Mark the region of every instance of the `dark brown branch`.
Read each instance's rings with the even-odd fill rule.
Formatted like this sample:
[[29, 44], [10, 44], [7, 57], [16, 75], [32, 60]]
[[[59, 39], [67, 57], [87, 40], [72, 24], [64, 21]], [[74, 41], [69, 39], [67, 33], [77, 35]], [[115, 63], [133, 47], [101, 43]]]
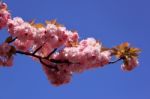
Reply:
[[59, 71], [58, 67], [55, 65], [55, 66], [47, 64], [43, 61], [42, 60], [41, 58], [39, 59], [40, 61], [43, 65], [56, 71]]
[[[30, 56], [37, 58], [38, 58], [41, 63], [47, 67], [55, 70], [58, 71], [58, 67], [56, 65], [55, 67], [51, 65], [47, 64], [43, 61], [41, 60], [45, 58], [42, 57], [29, 52], [16, 51], [16, 53]], [[51, 61], [47, 59], [47, 60], [51, 62]]]
[[25, 52], [17, 50], [16, 53], [26, 55], [35, 57], [40, 59], [41, 58], [43, 57], [33, 54], [34, 53]]
[[56, 48], [51, 52], [49, 53], [47, 57], [44, 58], [47, 59], [53, 54], [56, 52], [57, 48]]
[[114, 61], [109, 62], [108, 64], [113, 64], [123, 59], [124, 58], [120, 58]]
[[64, 63], [70, 64], [72, 63], [67, 60], [62, 61], [62, 60], [48, 59], [47, 59], [44, 57], [39, 56], [29, 52], [25, 52], [19, 51], [17, 49], [16, 53], [30, 56], [40, 59], [40, 60], [45, 59], [53, 63], [55, 63], [59, 64]]
[[[40, 62], [44, 65], [48, 67], [56, 70], [57, 72], [58, 68], [57, 66], [53, 66], [48, 64], [43, 61], [45, 59], [47, 61], [51, 62], [55, 64], [78, 64], [76, 63], [72, 63], [67, 60], [63, 60], [62, 62], [62, 60], [48, 59], [44, 57], [39, 56], [29, 52], [25, 52], [19, 51], [18, 50], [15, 52], [19, 54], [31, 56], [39, 59]], [[55, 51], [55, 50], [51, 52], [51, 56]]]
[[32, 53], [33, 55], [37, 53], [35, 52], [37, 52], [44, 46], [41, 46], [38, 48]]
[[67, 63], [68, 64], [74, 64], [72, 63], [67, 60], [62, 60], [64, 61], [60, 60], [50, 59], [51, 62], [59, 64]]
[[43, 47], [46, 42], [43, 43], [43, 44], [32, 53], [33, 55], [37, 52]]
[[17, 38], [17, 37], [14, 38], [10, 36], [9, 35], [8, 40], [9, 38], [11, 39], [7, 41], [7, 43], [11, 43], [15, 41]]
[[11, 42], [14, 42], [17, 38], [16, 36]]

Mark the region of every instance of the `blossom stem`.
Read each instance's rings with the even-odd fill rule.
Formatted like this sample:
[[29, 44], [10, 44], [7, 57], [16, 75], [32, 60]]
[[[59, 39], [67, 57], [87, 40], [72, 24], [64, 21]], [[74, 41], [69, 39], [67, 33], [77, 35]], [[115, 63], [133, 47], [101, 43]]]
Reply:
[[[59, 70], [58, 69], [48, 64], [47, 64], [41, 59], [44, 59], [50, 62], [57, 64], [64, 64], [62, 63], [71, 64], [75, 64], [73, 63], [72, 63], [67, 60], [62, 61], [62, 60], [49, 59], [46, 57], [42, 57], [29, 52], [25, 52], [17, 50], [16, 53], [20, 54], [25, 55], [31, 56], [39, 59], [42, 64], [46, 66], [54, 69], [55, 68], [55, 70]], [[49, 57], [58, 49], [54, 49], [48, 56]]]
[[42, 60], [41, 58], [39, 59], [40, 61], [43, 65], [56, 71], [59, 71], [58, 67], [56, 66], [51, 65], [47, 64], [43, 61]]
[[107, 64], [113, 64], [123, 59], [124, 58], [120, 58], [114, 61], [111, 61]]
[[32, 56], [38, 58], [42, 58], [42, 57], [29, 52], [25, 52], [17, 50], [16, 53], [25, 55]]
[[[46, 59], [42, 57], [29, 52], [25, 52], [17, 50], [16, 53], [30, 56], [38, 58], [41, 63], [47, 67], [55, 70], [58, 71], [58, 69], [56, 65], [55, 67], [51, 65], [45, 63], [42, 59]], [[47, 58], [47, 60], [51, 62], [51, 60], [48, 60]], [[54, 62], [54, 61], [53, 60], [53, 62]]]
[[46, 42], [44, 43], [32, 53], [33, 55], [37, 53], [35, 52], [38, 52], [43, 46]]
[[18, 38], [16, 37], [14, 38], [10, 41], [7, 43], [12, 43], [13, 42]]
[[56, 52], [57, 48], [56, 48], [51, 52], [49, 53], [47, 57], [44, 57], [47, 59], [53, 54]]

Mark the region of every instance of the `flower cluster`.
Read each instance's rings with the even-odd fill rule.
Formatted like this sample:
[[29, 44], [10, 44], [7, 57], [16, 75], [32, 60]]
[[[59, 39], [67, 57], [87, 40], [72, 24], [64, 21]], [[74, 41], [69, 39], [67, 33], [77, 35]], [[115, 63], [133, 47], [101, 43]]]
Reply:
[[[26, 22], [21, 18], [20, 17], [16, 17], [12, 19], [9, 19], [7, 23], [8, 26], [8, 30], [12, 37], [17, 37], [17, 38], [13, 43], [17, 50], [29, 52], [33, 52], [40, 47], [42, 47], [34, 54], [44, 57], [48, 56], [55, 48], [63, 47], [63, 48], [60, 52], [54, 53], [55, 54], [51, 57], [55, 60], [59, 60], [63, 61], [67, 60], [71, 63], [69, 65], [64, 63], [60, 65], [56, 66], [59, 67], [59, 71], [57, 72], [64, 73], [64, 70], [69, 72], [69, 74], [72, 72], [80, 72], [85, 70], [88, 69], [96, 67], [101, 67], [109, 63], [111, 56], [111, 52], [110, 50], [106, 51], [101, 51], [102, 44], [101, 44], [93, 38], [89, 38], [78, 42], [79, 37], [77, 32], [68, 30], [64, 27], [53, 21], [49, 21], [45, 26], [41, 24], [38, 24]], [[62, 81], [59, 82], [63, 83], [66, 82], [67, 77], [61, 77], [62, 74], [58, 76], [60, 76]], [[52, 74], [53, 73], [47, 73], [50, 70], [46, 71], [46, 75], [47, 74], [51, 74], [47, 76], [52, 76]], [[56, 77], [50, 77], [48, 78], [54, 78], [50, 80], [52, 80]], [[54, 75], [58, 74], [54, 72]], [[64, 69], [62, 71], [61, 67], [62, 68]]]
[[[129, 71], [135, 68], [138, 64], [137, 56], [140, 51], [138, 48], [134, 48], [130, 47], [128, 43], [124, 43], [114, 48], [104, 48], [101, 42], [98, 41], [93, 38], [89, 38], [79, 41], [79, 37], [77, 32], [68, 30], [62, 25], [57, 23], [56, 20], [48, 21], [45, 22], [45, 24], [40, 24], [42, 23], [36, 24], [33, 20], [32, 22], [28, 22], [24, 21], [21, 17], [17, 17], [11, 18], [10, 14], [7, 9], [7, 5], [4, 3], [0, 2], [0, 29], [4, 28], [2, 27], [7, 27], [9, 34], [10, 32], [10, 37], [8, 37], [4, 43], [0, 45], [0, 66], [11, 66], [13, 61], [13, 58], [14, 54], [22, 54], [27, 55], [32, 57], [42, 64], [43, 69], [45, 72], [48, 78], [52, 84], [57, 86], [60, 85], [70, 82], [73, 73], [83, 72], [83, 71], [94, 68], [103, 67], [103, 66], [108, 64], [117, 62], [119, 60], [123, 60], [123, 65], [121, 66], [123, 70], [128, 71]], [[112, 56], [116, 56], [118, 60], [114, 62], [110, 62], [112, 57]]]
[[[63, 69], [62, 67], [64, 66], [60, 65], [63, 66], [59, 68], [61, 69], [57, 71], [53, 69], [51, 69], [48, 67], [44, 65], [42, 66], [47, 76], [49, 81], [54, 85], [57, 86], [71, 82], [70, 81], [72, 76], [72, 72], [66, 68]], [[51, 64], [53, 66], [57, 66], [55, 64]]]
[[140, 51], [140, 49], [136, 48], [130, 47], [130, 44], [126, 42], [126, 43], [121, 44], [118, 46], [114, 48], [113, 47], [114, 54], [117, 58], [122, 59], [123, 59], [123, 64], [121, 66], [122, 70], [126, 71], [130, 71], [134, 69], [134, 68], [138, 66], [139, 62], [138, 61], [138, 55]]
[[0, 45], [0, 66], [8, 66], [6, 67], [12, 66], [13, 62], [12, 49], [13, 48], [9, 45], [7, 44], [9, 43], [4, 43]]
[[93, 38], [90, 38], [80, 41], [78, 45], [70, 47], [66, 47], [61, 51], [54, 54], [53, 54], [52, 58], [56, 60], [60, 60], [64, 63], [60, 64], [55, 64], [49, 63], [47, 63], [52, 65], [50, 66], [56, 67], [59, 69], [57, 70], [51, 69], [43, 65], [44, 71], [45, 71], [47, 75], [49, 80], [50, 80], [52, 84], [56, 85], [60, 85], [66, 83], [68, 83], [71, 79], [72, 73], [77, 72], [82, 72], [88, 69], [102, 67], [107, 64], [108, 64], [111, 58], [111, 52], [110, 50], [106, 51], [101, 51], [101, 47], [102, 45]]
[[[102, 45], [97, 41], [93, 38], [88, 38], [84, 40], [81, 40], [78, 45], [71, 47], [66, 47], [61, 51], [60, 55], [61, 59], [68, 60], [70, 62], [79, 64], [80, 65], [74, 66], [77, 70], [78, 71], [82, 71], [88, 69], [96, 67], [102, 67], [107, 64], [108, 64], [111, 58], [111, 52], [110, 50], [106, 51], [101, 51], [101, 49]], [[76, 71], [76, 70], [72, 70], [75, 71]]]
[[63, 26], [59, 26], [55, 24], [57, 23], [51, 22], [47, 23], [45, 27], [43, 24], [37, 24], [26, 22], [21, 18], [20, 17], [16, 17], [12, 19], [9, 19], [7, 24], [8, 26], [8, 30], [10, 34], [14, 37], [17, 37], [17, 39], [14, 43], [17, 49], [24, 51], [28, 51], [30, 48], [30, 51], [33, 51], [39, 47], [43, 45], [43, 47], [36, 53], [44, 56], [48, 55], [54, 48], [62, 47], [60, 46], [65, 45], [67, 46], [69, 42], [73, 42], [78, 40], [78, 33], [69, 31]]
[[1, 29], [6, 26], [8, 19], [10, 19], [10, 14], [7, 9], [7, 5], [4, 3], [0, 2], [0, 29]]
[[138, 58], [129, 58], [127, 61], [123, 60], [125, 61], [121, 66], [121, 68], [125, 71], [130, 71], [136, 67], [137, 67], [139, 63], [137, 59]]

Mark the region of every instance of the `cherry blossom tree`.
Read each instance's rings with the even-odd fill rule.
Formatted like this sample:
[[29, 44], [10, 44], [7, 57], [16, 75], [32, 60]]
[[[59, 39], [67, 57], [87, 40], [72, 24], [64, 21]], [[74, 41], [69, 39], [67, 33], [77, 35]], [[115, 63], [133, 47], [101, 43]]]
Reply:
[[[78, 73], [94, 68], [98, 68], [103, 67], [106, 65], [115, 63], [122, 60], [123, 64], [121, 66], [122, 70], [126, 71], [130, 71], [134, 69], [134, 68], [138, 66], [138, 55], [140, 51], [140, 49], [132, 47], [128, 42], [126, 42], [112, 48], [107, 48], [102, 45], [102, 43], [97, 40], [93, 38], [89, 38], [85, 39], [79, 41], [79, 36], [77, 32], [75, 31], [71, 31], [66, 29], [66, 27], [56, 22], [56, 20], [46, 21], [45, 24], [38, 23], [38, 24], [33, 21], [29, 22], [25, 21], [20, 17], [16, 17], [12, 18], [11, 14], [9, 11], [6, 3], [0, 2], [0, 30], [5, 28], [6, 29], [7, 29], [10, 36], [6, 38], [6, 40], [1, 44], [0, 45], [0, 67], [12, 67], [13, 63], [14, 56], [17, 54], [21, 54], [24, 55], [29, 56], [41, 64], [47, 76], [49, 81], [54, 85], [58, 86], [64, 84], [69, 83], [73, 74], [74, 73]], [[112, 59], [114, 60], [115, 57], [115, 61], [111, 61]]]

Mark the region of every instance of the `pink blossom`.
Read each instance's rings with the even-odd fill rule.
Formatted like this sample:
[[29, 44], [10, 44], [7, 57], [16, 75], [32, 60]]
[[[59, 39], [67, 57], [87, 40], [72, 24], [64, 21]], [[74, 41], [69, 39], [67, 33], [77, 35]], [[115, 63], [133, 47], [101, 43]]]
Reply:
[[7, 56], [7, 53], [10, 51], [11, 47], [7, 44], [9, 43], [4, 43], [0, 45], [0, 56]]
[[61, 46], [66, 42], [68, 38], [68, 34], [66, 34], [65, 30], [66, 32], [66, 28], [64, 27], [57, 27], [56, 25], [52, 24], [47, 24], [46, 29], [46, 34], [45, 35], [48, 41], [53, 48], [56, 48]]
[[14, 17], [12, 21], [11, 19], [9, 20], [8, 21], [8, 27], [9, 27], [8, 31], [12, 34], [12, 36], [16, 37], [21, 40], [32, 40], [36, 34], [36, 28], [35, 28], [28, 23], [29, 22], [24, 22], [21, 18], [17, 17], [15, 19]]
[[30, 40], [22, 41], [18, 39], [16, 39], [13, 44], [15, 44], [13, 45], [17, 48], [16, 49], [23, 51], [29, 51], [29, 49], [32, 45], [33, 43], [34, 42]]
[[[68, 71], [64, 69], [65, 70], [62, 69], [57, 71], [53, 69], [48, 67], [49, 66], [42, 65], [43, 68], [46, 74], [48, 79], [53, 85], [57, 86], [68, 83], [70, 82], [72, 75], [71, 71]], [[50, 64], [55, 67], [56, 66], [58, 65], [54, 64], [44, 61], [46, 63], [50, 65]]]
[[4, 58], [0, 58], [0, 66], [5, 66], [9, 67], [13, 65], [13, 57], [8, 58], [6, 57], [2, 57]]
[[8, 19], [10, 19], [10, 17], [11, 17], [9, 12], [7, 10], [7, 5], [4, 3], [0, 2], [0, 29], [1, 29], [6, 26]]
[[138, 66], [139, 62], [138, 62], [137, 58], [131, 58], [130, 61], [129, 59], [127, 64], [122, 64], [121, 66], [122, 70], [126, 71], [130, 71], [134, 69], [134, 68]]
[[10, 52], [9, 52], [11, 48], [9, 44], [8, 46], [8, 43], [4, 43], [0, 45], [0, 66], [12, 66], [13, 62], [13, 56], [8, 56]]
[[100, 56], [101, 62], [101, 66], [103, 66], [109, 63], [109, 62], [111, 58], [111, 51], [107, 50], [109, 51], [105, 51], [101, 52], [101, 58]]
[[0, 1], [0, 9], [5, 9], [6, 11], [7, 7], [7, 4]]
[[77, 65], [73, 65], [75, 69], [76, 70], [71, 70], [73, 71], [77, 70], [78, 71], [84, 71], [84, 70], [96, 67], [101, 67], [109, 62], [111, 57], [110, 56], [110, 51], [107, 51], [101, 52], [101, 44], [97, 42], [94, 38], [89, 38], [85, 40], [82, 40], [77, 47], [65, 47], [62, 52], [61, 50], [60, 54], [59, 58], [60, 56], [62, 60], [68, 60], [73, 63]]
[[70, 43], [74, 43], [78, 42], [79, 36], [77, 32], [74, 32], [67, 30], [65, 32], [68, 36], [67, 43], [66, 41], [65, 46], [69, 47], [73, 45], [70, 45]]
[[22, 24], [18, 26], [14, 27], [14, 35], [12, 36], [19, 38], [17, 39], [26, 40], [32, 40], [33, 38], [36, 34], [36, 29], [30, 25], [30, 24], [25, 22], [25, 23]]
[[39, 55], [43, 57], [49, 56], [47, 55], [55, 49], [52, 47], [51, 46], [48, 42], [46, 43], [45, 43], [41, 49], [37, 52], [38, 54]]
[[[46, 29], [43, 27], [39, 28], [36, 28], [36, 33], [34, 39], [38, 41], [35, 41], [35, 43], [36, 43], [43, 42], [38, 39], [42, 39], [40, 40], [46, 39], [45, 33], [46, 35]], [[45, 41], [46, 40], [44, 40], [44, 41]]]
[[[40, 24], [36, 24], [33, 22], [30, 23], [25, 21], [20, 17], [15, 17], [12, 19], [10, 14], [5, 3], [0, 2], [0, 29], [4, 28], [2, 27], [7, 27], [9, 34], [10, 32], [10, 36], [11, 37], [7, 38], [6, 42], [10, 41], [8, 45], [8, 43], [4, 43], [0, 45], [0, 66], [5, 66], [9, 67], [12, 66], [13, 62], [13, 55], [15, 52], [21, 54], [27, 55], [33, 57], [35, 61], [36, 60], [40, 62], [44, 71], [45, 72], [48, 79], [53, 85], [58, 86], [62, 84], [65, 84], [70, 82], [73, 73], [78, 73], [87, 70], [95, 68], [103, 67], [103, 66], [108, 64], [109, 62], [114, 63], [118, 61], [110, 62], [110, 60], [112, 55], [116, 55], [118, 59], [119, 58], [122, 59], [122, 57], [133, 57], [131, 56], [137, 57], [140, 50], [136, 48], [130, 48], [128, 43], [121, 44], [121, 45], [116, 47], [109, 50], [109, 49], [104, 50], [102, 46], [102, 43], [98, 42], [96, 39], [92, 38], [82, 39], [84, 40], [79, 41], [79, 36], [77, 32], [76, 31], [72, 31], [65, 29], [67, 28], [58, 24], [57, 24], [55, 20], [46, 22], [46, 25]], [[133, 69], [138, 66], [138, 62], [137, 58], [130, 58], [125, 60], [124, 59], [124, 64], [122, 64], [121, 68], [125, 71], [129, 71]], [[51, 55], [51, 52], [56, 51], [53, 49], [57, 49], [58, 50]]]
[[8, 31], [11, 35], [15, 35], [15, 30], [13, 29], [17, 26], [19, 26], [24, 23], [24, 20], [22, 18], [18, 17], [14, 17], [13, 19], [9, 19], [7, 23], [8, 27]]

